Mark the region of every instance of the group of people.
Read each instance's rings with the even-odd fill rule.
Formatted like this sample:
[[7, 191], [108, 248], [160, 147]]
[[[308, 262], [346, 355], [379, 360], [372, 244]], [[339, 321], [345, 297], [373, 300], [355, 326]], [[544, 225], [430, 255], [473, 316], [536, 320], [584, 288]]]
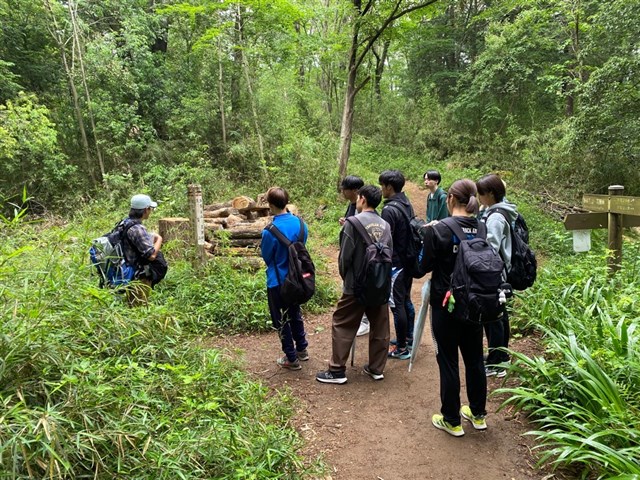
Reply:
[[[388, 170], [380, 173], [378, 185], [365, 185], [359, 177], [349, 176], [342, 181], [342, 193], [350, 203], [345, 215], [341, 219], [339, 270], [343, 283], [342, 293], [332, 317], [332, 353], [328, 369], [317, 373], [316, 380], [323, 383], [343, 384], [347, 381], [346, 365], [355, 337], [364, 331], [369, 333], [368, 363], [363, 366], [363, 372], [377, 382], [384, 379], [384, 370], [388, 359], [407, 360], [411, 355], [415, 309], [410, 297], [413, 279], [431, 273], [431, 325], [440, 377], [441, 410], [431, 418], [434, 426], [454, 436], [464, 435], [461, 418], [468, 420], [475, 429], [486, 430], [487, 376], [505, 376], [505, 363], [510, 360], [505, 350], [509, 339], [509, 320], [506, 314], [497, 322], [481, 325], [454, 319], [446, 303], [451, 277], [461, 240], [469, 240], [479, 234], [479, 222], [484, 223], [488, 243], [500, 254], [508, 271], [511, 257], [511, 224], [517, 216], [516, 206], [506, 201], [504, 182], [495, 174], [483, 176], [476, 183], [468, 179], [456, 180], [446, 192], [440, 187], [441, 175], [437, 170], [428, 170], [423, 177], [428, 194], [422, 249], [416, 257], [410, 246], [411, 221], [415, 216], [413, 206], [403, 191], [406, 179], [399, 170]], [[301, 362], [309, 360], [308, 343], [299, 305], [285, 305], [280, 296], [280, 285], [287, 272], [288, 250], [265, 228], [262, 237], [262, 256], [267, 266], [267, 285], [269, 308], [274, 328], [279, 332], [284, 355], [276, 361], [280, 367], [292, 370], [302, 369]], [[361, 304], [355, 294], [355, 282], [364, 265], [367, 245], [372, 242], [392, 248], [391, 288], [389, 296], [375, 306]], [[272, 187], [267, 193], [267, 200], [274, 218], [273, 223], [291, 241], [298, 237], [303, 227], [306, 242], [307, 226], [287, 211], [288, 193], [280, 187]], [[463, 357], [469, 405], [461, 405], [458, 351]], [[368, 243], [347, 218], [354, 216], [371, 238]], [[396, 338], [390, 339], [389, 308], [393, 316]], [[488, 340], [488, 356], [483, 355], [483, 334]], [[461, 239], [453, 232], [461, 230], [466, 239]]]

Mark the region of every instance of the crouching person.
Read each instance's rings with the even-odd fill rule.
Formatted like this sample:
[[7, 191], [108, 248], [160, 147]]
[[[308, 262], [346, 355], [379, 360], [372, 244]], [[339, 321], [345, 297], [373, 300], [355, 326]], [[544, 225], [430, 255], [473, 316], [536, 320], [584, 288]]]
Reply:
[[150, 217], [157, 205], [148, 195], [138, 194], [132, 197], [130, 203], [131, 207], [128, 218], [123, 221], [124, 228], [126, 233], [123, 245], [123, 252], [127, 263], [135, 266], [136, 270], [133, 283], [127, 287], [127, 299], [131, 306], [146, 304], [151, 289], [165, 277], [168, 269], [167, 263], [161, 251], [163, 239], [160, 235], [148, 231], [142, 222]]
[[391, 287], [392, 249], [391, 226], [379, 216], [375, 209], [380, 203], [382, 194], [378, 187], [371, 185], [359, 188], [356, 204], [357, 215], [347, 218], [340, 235], [339, 271], [343, 281], [343, 292], [332, 318], [332, 355], [328, 370], [320, 372], [315, 377], [320, 382], [341, 384], [346, 382], [346, 364], [352, 344], [356, 336], [362, 318], [365, 312], [370, 322], [369, 345], [369, 363], [363, 367], [364, 372], [375, 380], [382, 380], [387, 357], [390, 332], [389, 327], [388, 301]]

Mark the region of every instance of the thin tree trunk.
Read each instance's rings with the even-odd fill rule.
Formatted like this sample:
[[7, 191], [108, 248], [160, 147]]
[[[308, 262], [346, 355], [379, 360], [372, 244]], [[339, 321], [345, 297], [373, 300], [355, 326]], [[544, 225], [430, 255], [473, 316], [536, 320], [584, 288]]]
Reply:
[[76, 45], [77, 56], [80, 67], [82, 83], [85, 91], [86, 105], [93, 137], [100, 170], [100, 181], [104, 179], [106, 173], [103, 158], [101, 152], [97, 135], [94, 117], [91, 105], [91, 99], [85, 73], [82, 50], [82, 46], [80, 40], [79, 31], [77, 21], [77, 4], [70, 0], [69, 5], [69, 9], [73, 31], [74, 44]]
[[379, 55], [373, 50], [374, 54], [376, 58], [376, 66], [374, 78], [374, 92], [379, 101], [381, 97], [381, 81], [384, 70], [390, 44], [390, 39], [384, 40], [382, 53]]
[[45, 5], [50, 14], [53, 25], [53, 29], [49, 30], [57, 45], [60, 51], [63, 66], [65, 70], [72, 99], [74, 111], [81, 137], [81, 144], [85, 155], [85, 159], [87, 163], [88, 171], [94, 186], [98, 186], [98, 181], [95, 175], [94, 170], [93, 160], [91, 156], [85, 127], [79, 97], [73, 78], [73, 69], [70, 65], [66, 55], [65, 42], [63, 41], [61, 31], [56, 20], [55, 15], [50, 5], [48, 0], [45, 0]]
[[223, 77], [222, 54], [222, 50], [221, 45], [219, 40], [218, 45], [218, 92], [220, 115], [221, 121], [222, 137], [223, 147], [226, 153], [227, 149], [227, 137], [226, 128], [225, 105], [224, 98]]
[[[244, 39], [241, 30], [239, 33], [241, 61], [247, 86], [255, 131], [258, 138], [260, 161], [262, 167], [265, 175], [267, 174], [266, 165], [266, 161], [264, 155], [264, 150], [263, 139], [260, 128], [258, 115], [249, 72], [249, 67], [247, 58], [245, 54], [244, 45]], [[238, 5], [238, 17], [240, 17], [240, 8]]]

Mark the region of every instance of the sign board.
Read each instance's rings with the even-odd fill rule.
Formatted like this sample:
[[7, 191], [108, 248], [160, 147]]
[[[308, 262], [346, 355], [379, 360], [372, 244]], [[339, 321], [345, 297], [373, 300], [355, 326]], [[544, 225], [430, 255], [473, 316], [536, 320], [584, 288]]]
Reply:
[[583, 207], [587, 210], [594, 212], [609, 212], [609, 205], [610, 195], [585, 194], [583, 197]]
[[[589, 229], [608, 228], [608, 213], [599, 212], [597, 213], [575, 214], [569, 214], [565, 216], [564, 223], [566, 230], [580, 230]], [[622, 220], [622, 227], [640, 227], [640, 216], [633, 216], [623, 215]]]
[[640, 197], [620, 196], [612, 196], [610, 200], [610, 212], [615, 213], [626, 215], [640, 216]]

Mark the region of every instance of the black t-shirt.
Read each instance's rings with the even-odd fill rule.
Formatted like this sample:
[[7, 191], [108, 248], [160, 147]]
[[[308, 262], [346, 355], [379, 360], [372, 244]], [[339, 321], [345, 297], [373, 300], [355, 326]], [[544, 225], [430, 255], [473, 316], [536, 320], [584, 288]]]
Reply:
[[[441, 307], [445, 295], [450, 286], [450, 279], [454, 266], [460, 241], [442, 221], [428, 228], [425, 232], [423, 252], [421, 263], [421, 271], [425, 273], [432, 272], [430, 305]], [[454, 218], [460, 226], [464, 232], [468, 234], [468, 239], [474, 238], [477, 233], [478, 220], [474, 217], [455, 216]]]

